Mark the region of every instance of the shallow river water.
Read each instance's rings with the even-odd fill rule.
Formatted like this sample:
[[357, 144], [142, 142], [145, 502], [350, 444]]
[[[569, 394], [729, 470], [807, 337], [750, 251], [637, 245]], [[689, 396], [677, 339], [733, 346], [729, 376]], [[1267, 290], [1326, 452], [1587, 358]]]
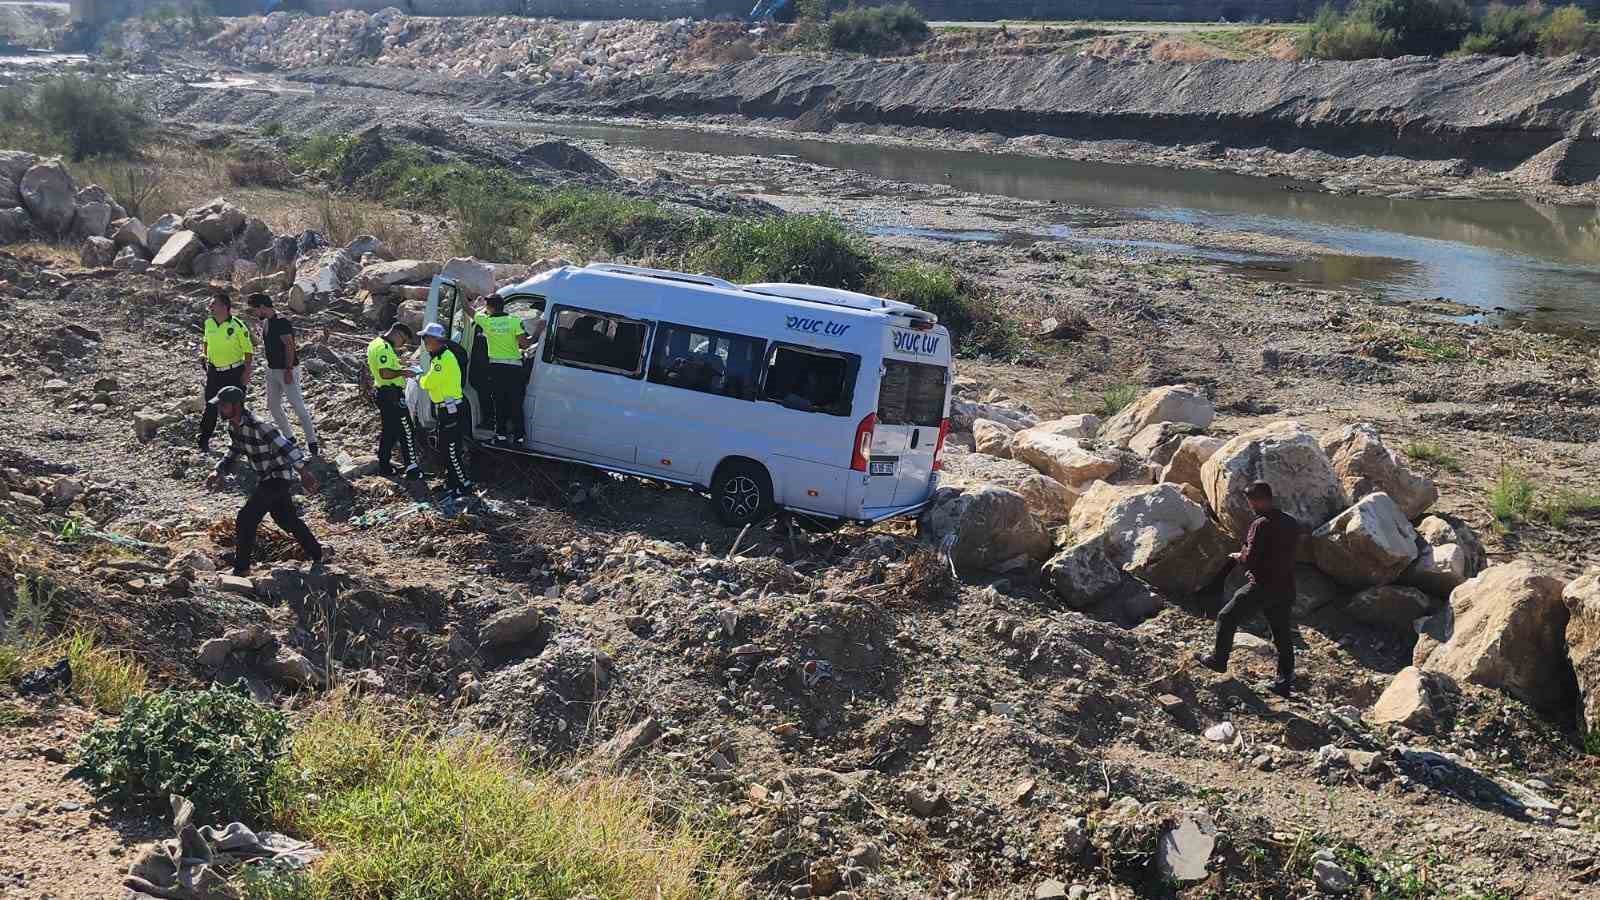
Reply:
[[[1179, 222], [1210, 230], [1245, 231], [1318, 244], [1334, 252], [1300, 260], [1271, 260], [1236, 254], [1197, 253], [1271, 277], [1372, 291], [1394, 299], [1445, 298], [1485, 310], [1505, 309], [1536, 325], [1600, 327], [1600, 210], [1509, 200], [1413, 200], [1329, 194], [1309, 183], [1212, 172], [1089, 162], [1005, 154], [744, 135], [704, 130], [543, 121], [518, 124], [553, 134], [653, 149], [723, 155], [787, 157], [903, 182], [944, 185], [971, 192], [1061, 203], [1075, 208], [1095, 210], [1120, 218]], [[1080, 228], [1065, 217], [1060, 225], [1034, 232], [929, 232], [923, 236], [959, 240], [1053, 239], [1094, 243], [1093, 228]]]

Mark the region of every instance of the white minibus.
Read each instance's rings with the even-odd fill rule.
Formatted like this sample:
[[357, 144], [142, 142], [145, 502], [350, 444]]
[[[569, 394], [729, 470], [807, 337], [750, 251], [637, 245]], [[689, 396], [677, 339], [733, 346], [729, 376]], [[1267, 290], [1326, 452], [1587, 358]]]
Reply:
[[[734, 284], [719, 278], [612, 264], [559, 267], [498, 291], [511, 315], [540, 315], [547, 326], [524, 362], [523, 445], [513, 450], [706, 490], [721, 522], [744, 525], [783, 510], [826, 519], [871, 522], [920, 512], [935, 489], [948, 422], [952, 375], [950, 337], [934, 315], [905, 303], [842, 290], [793, 284]], [[454, 282], [436, 278], [424, 318], [444, 323], [458, 345], [471, 349], [477, 332]], [[474, 440], [490, 441], [470, 365], [464, 381], [473, 412]], [[412, 405], [419, 418], [430, 419], [419, 403]]]

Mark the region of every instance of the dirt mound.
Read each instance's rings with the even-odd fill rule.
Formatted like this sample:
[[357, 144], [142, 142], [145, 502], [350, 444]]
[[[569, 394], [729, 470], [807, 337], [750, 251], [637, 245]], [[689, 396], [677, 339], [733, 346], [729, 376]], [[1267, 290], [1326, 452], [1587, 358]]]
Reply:
[[514, 155], [511, 160], [521, 166], [539, 166], [563, 172], [596, 177], [611, 180], [617, 178], [617, 173], [582, 149], [561, 141], [546, 141], [528, 146]]

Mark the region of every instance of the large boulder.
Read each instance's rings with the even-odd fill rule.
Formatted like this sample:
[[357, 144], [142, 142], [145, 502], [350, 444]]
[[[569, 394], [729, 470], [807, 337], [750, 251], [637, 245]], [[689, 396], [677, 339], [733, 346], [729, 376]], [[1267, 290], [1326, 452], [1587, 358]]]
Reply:
[[109, 238], [94, 236], [85, 239], [80, 249], [80, 261], [85, 268], [102, 268], [110, 266], [115, 259], [116, 249], [115, 245]]
[[1099, 417], [1092, 414], [1076, 414], [1037, 423], [1032, 428], [1038, 431], [1055, 435], [1083, 440], [1091, 440], [1097, 436], [1101, 421]]
[[1109, 545], [1104, 535], [1097, 535], [1060, 551], [1045, 563], [1042, 572], [1043, 580], [1052, 587], [1058, 596], [1070, 606], [1081, 609], [1093, 606], [1115, 593], [1122, 586], [1123, 576], [1121, 568], [1111, 557]]
[[119, 270], [140, 273], [145, 272], [149, 267], [149, 261], [140, 249], [132, 246], [121, 247], [113, 259], [112, 267]]
[[1419, 534], [1416, 560], [1400, 575], [1399, 583], [1422, 590], [1436, 597], [1447, 598], [1453, 590], [1470, 578], [1468, 551], [1455, 543], [1438, 546], [1429, 545]]
[[256, 255], [272, 247], [274, 242], [274, 236], [270, 227], [261, 219], [248, 216], [238, 236], [238, 252], [240, 256], [252, 261]]
[[448, 260], [439, 273], [442, 277], [454, 280], [465, 296], [469, 298], [482, 297], [494, 292], [496, 286], [495, 265], [470, 257], [459, 257]]
[[1569, 615], [1565, 633], [1568, 658], [1575, 673], [1581, 702], [1579, 708], [1581, 729], [1585, 731], [1600, 729], [1600, 566], [1590, 566], [1581, 576], [1567, 585], [1563, 592], [1563, 601]]
[[1242, 540], [1255, 516], [1243, 492], [1254, 481], [1265, 481], [1272, 487], [1277, 507], [1300, 522], [1308, 530], [1317, 529], [1348, 505], [1343, 488], [1315, 434], [1293, 421], [1269, 424], [1238, 435], [1219, 448], [1201, 466], [1201, 481], [1207, 498], [1223, 530]]
[[919, 534], [947, 551], [958, 570], [972, 572], [983, 571], [1021, 556], [1043, 560], [1051, 550], [1051, 537], [1034, 517], [1023, 497], [1014, 491], [993, 485], [982, 485], [970, 490], [940, 488], [919, 520]]
[[1065, 484], [1076, 486], [1108, 477], [1120, 468], [1121, 462], [1116, 456], [1098, 450], [1078, 439], [1064, 437], [1030, 428], [1019, 432], [1013, 436], [1011, 448], [1012, 458], [1030, 464], [1039, 471]]
[[974, 401], [959, 397], [954, 397], [951, 403], [951, 426], [956, 432], [970, 431], [975, 421], [980, 418], [984, 418], [999, 422], [1018, 430], [1031, 427], [1039, 423], [1038, 418], [1032, 414], [1000, 404]]
[[109, 228], [112, 216], [112, 210], [108, 204], [99, 202], [80, 203], [76, 209], [73, 228], [77, 236], [85, 238], [105, 236]]
[[1038, 520], [1048, 525], [1062, 524], [1068, 521], [1072, 510], [1080, 495], [1079, 491], [1043, 474], [1034, 473], [1023, 480], [1015, 489], [1026, 501]]
[[0, 150], [0, 208], [12, 208], [22, 206], [22, 200], [19, 188], [20, 182], [27, 171], [39, 162], [39, 158], [34, 154], [18, 151]]
[[1376, 724], [1397, 724], [1423, 735], [1434, 734], [1447, 717], [1447, 699], [1456, 692], [1455, 684], [1446, 676], [1432, 672], [1426, 672], [1414, 666], [1408, 666], [1397, 673], [1370, 711], [1369, 718]]
[[1472, 527], [1458, 516], [1436, 513], [1425, 517], [1418, 522], [1416, 528], [1420, 538], [1430, 546], [1439, 547], [1453, 544], [1461, 548], [1465, 556], [1467, 569], [1467, 577], [1472, 577], [1480, 573], [1487, 565], [1487, 555], [1480, 540]]
[[1129, 574], [1167, 594], [1184, 594], [1196, 592], [1217, 577], [1228, 562], [1228, 555], [1237, 545], [1225, 538], [1200, 505], [1186, 498], [1176, 484], [1118, 487], [1097, 481], [1083, 493], [1071, 510], [1070, 525], [1074, 538], [1079, 541], [1103, 534], [1110, 558]]
[[148, 227], [145, 248], [153, 255], [158, 255], [171, 237], [183, 230], [182, 217], [175, 214], [165, 214]]
[[1128, 447], [1131, 441], [1140, 431], [1153, 424], [1162, 423], [1185, 423], [1203, 429], [1210, 426], [1215, 417], [1215, 410], [1211, 401], [1189, 385], [1159, 387], [1145, 394], [1103, 424], [1097, 437], [1121, 447]]
[[202, 206], [188, 210], [183, 219], [183, 228], [196, 234], [209, 246], [218, 246], [231, 242], [246, 225], [246, 216], [243, 211], [219, 196]]
[[1364, 588], [1393, 583], [1417, 558], [1417, 534], [1399, 507], [1386, 493], [1369, 494], [1312, 534], [1309, 547], [1317, 567], [1347, 587]]
[[440, 273], [440, 266], [435, 262], [420, 260], [396, 260], [398, 261], [376, 263], [361, 269], [357, 278], [358, 288], [377, 294], [385, 292], [393, 285], [413, 283], [425, 283]]
[[1177, 484], [1184, 490], [1184, 494], [1197, 502], [1206, 503], [1206, 497], [1201, 474], [1202, 465], [1226, 442], [1220, 438], [1198, 435], [1183, 437], [1162, 471], [1159, 481]]
[[70, 176], [57, 160], [35, 164], [25, 172], [19, 183], [20, 198], [36, 226], [47, 233], [58, 235], [68, 232], [76, 215], [75, 186]]
[[11, 208], [0, 208], [0, 244], [16, 242], [25, 239], [31, 231], [31, 218], [25, 209], [18, 207]]
[[1434, 614], [1442, 607], [1443, 601], [1415, 588], [1396, 585], [1384, 585], [1363, 590], [1355, 594], [1341, 611], [1352, 620], [1401, 635], [1414, 635], [1416, 621]]
[[326, 250], [316, 257], [302, 256], [298, 261], [298, 276], [293, 285], [308, 296], [338, 294], [363, 271], [355, 261], [343, 250], [335, 248]]
[[1348, 426], [1325, 436], [1322, 445], [1348, 496], [1354, 501], [1373, 493], [1387, 493], [1401, 509], [1408, 520], [1415, 520], [1438, 500], [1438, 490], [1430, 479], [1411, 472], [1383, 442], [1374, 426], [1365, 423]]
[[976, 452], [1000, 458], [1010, 458], [1013, 430], [1001, 423], [987, 419], [978, 419], [973, 423], [972, 430]]
[[1536, 569], [1529, 561], [1520, 560], [1489, 568], [1453, 591], [1448, 606], [1421, 624], [1412, 662], [1425, 671], [1442, 673], [1458, 681], [1499, 689], [1541, 710], [1556, 711], [1566, 709], [1574, 696], [1566, 650], [1566, 630], [1570, 615], [1562, 597], [1565, 583]]
[[1201, 435], [1201, 429], [1187, 423], [1159, 422], [1145, 427], [1128, 442], [1128, 450], [1158, 466], [1164, 467], [1171, 459], [1186, 438]]
[[141, 252], [146, 251], [148, 246], [148, 230], [141, 220], [135, 217], [121, 219], [113, 222], [111, 229], [111, 238], [118, 247], [136, 247]]
[[203, 240], [193, 232], [185, 230], [173, 235], [165, 241], [152, 260], [151, 265], [156, 268], [170, 269], [180, 274], [190, 274], [193, 261], [206, 249]]

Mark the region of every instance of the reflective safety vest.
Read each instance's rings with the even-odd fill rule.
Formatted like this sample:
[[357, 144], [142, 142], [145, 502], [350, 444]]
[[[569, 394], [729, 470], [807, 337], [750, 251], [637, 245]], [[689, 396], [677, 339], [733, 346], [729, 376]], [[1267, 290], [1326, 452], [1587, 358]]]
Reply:
[[419, 378], [419, 385], [427, 391], [433, 403], [438, 404], [463, 399], [461, 369], [454, 353], [447, 345], [433, 358], [428, 368]]
[[488, 355], [492, 361], [521, 362], [521, 349], [516, 338], [526, 333], [521, 319], [507, 314], [491, 315], [485, 312], [479, 312], [474, 317], [474, 322], [486, 337]]
[[211, 316], [207, 316], [204, 323], [204, 342], [207, 360], [216, 369], [229, 369], [241, 363], [253, 350], [253, 342], [248, 328], [239, 318], [232, 317], [220, 324]]
[[385, 378], [380, 374], [383, 369], [404, 371], [397, 358], [394, 347], [384, 337], [377, 337], [367, 345], [367, 359], [369, 370], [374, 386], [378, 388], [389, 387], [403, 387], [406, 381], [404, 374], [395, 378]]

